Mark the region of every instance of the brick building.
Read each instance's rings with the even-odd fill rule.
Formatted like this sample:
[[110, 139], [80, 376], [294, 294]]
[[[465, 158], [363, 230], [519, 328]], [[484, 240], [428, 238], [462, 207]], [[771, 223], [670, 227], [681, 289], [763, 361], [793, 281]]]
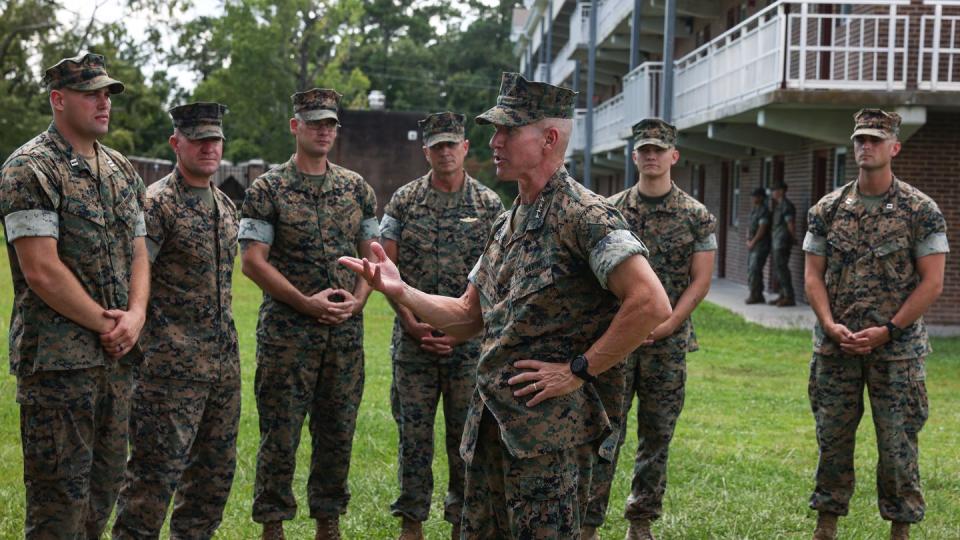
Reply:
[[[960, 251], [960, 152], [960, 3], [950, 0], [863, 0], [835, 3], [818, 0], [676, 0], [672, 121], [679, 128], [681, 160], [672, 172], [675, 183], [705, 203], [719, 219], [716, 275], [746, 284], [746, 230], [753, 189], [783, 178], [789, 186], [788, 195], [798, 209], [798, 235], [805, 235], [807, 209], [823, 195], [857, 176], [850, 136], [854, 111], [870, 105], [899, 112], [904, 118], [901, 134], [904, 148], [893, 164], [894, 172], [935, 199], [946, 216], [952, 253]], [[592, 3], [567, 0], [527, 0], [515, 19], [514, 37], [519, 69], [535, 79], [570, 86], [580, 91], [580, 105], [567, 158], [576, 176], [583, 175], [588, 155], [591, 175], [585, 183], [599, 193], [610, 194], [636, 182], [629, 163], [629, 129], [639, 118], [662, 115], [664, 0], [598, 0], [594, 46], [589, 39]], [[948, 255], [944, 293], [925, 318], [932, 325], [960, 325], [960, 258]], [[803, 298], [803, 255], [798, 245], [791, 259], [795, 291]], [[586, 83], [594, 80], [593, 130], [587, 135]], [[596, 55], [592, 78], [587, 64], [591, 47]]]

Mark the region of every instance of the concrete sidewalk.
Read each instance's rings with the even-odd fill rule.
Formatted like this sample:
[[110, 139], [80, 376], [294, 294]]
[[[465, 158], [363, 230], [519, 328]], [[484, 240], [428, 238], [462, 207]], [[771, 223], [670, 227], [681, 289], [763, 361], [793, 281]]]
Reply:
[[[758, 304], [748, 305], [743, 302], [749, 296], [749, 290], [745, 285], [739, 284], [723, 278], [714, 278], [706, 300], [725, 308], [741, 316], [746, 320], [768, 328], [812, 330], [816, 321], [816, 317], [809, 305], [801, 303], [792, 307], [778, 307], [765, 304]], [[960, 336], [960, 326], [933, 325], [927, 324], [928, 333], [932, 336], [945, 337], [955, 337]], [[767, 295], [767, 300], [774, 299], [775, 295]]]
[[[743, 302], [749, 295], [749, 287], [721, 278], [714, 278], [706, 300], [725, 308], [741, 316], [749, 322], [756, 323], [768, 328], [812, 330], [816, 317], [809, 305], [800, 303], [791, 307], [778, 307], [766, 304], [758, 304], [748, 305]], [[767, 301], [776, 297], [772, 295], [767, 295]]]

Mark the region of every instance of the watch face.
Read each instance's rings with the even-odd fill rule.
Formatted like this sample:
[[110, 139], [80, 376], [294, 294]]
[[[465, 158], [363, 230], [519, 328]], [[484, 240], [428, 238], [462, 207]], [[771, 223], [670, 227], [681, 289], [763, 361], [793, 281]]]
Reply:
[[575, 373], [579, 373], [583, 372], [586, 367], [586, 359], [582, 356], [578, 356], [572, 361], [571, 366], [571, 371]]

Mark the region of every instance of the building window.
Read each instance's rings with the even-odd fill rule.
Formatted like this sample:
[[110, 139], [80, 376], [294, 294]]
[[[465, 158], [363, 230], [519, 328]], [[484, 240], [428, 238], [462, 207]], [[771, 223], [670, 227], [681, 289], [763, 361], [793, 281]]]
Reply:
[[834, 190], [842, 186], [847, 182], [846, 175], [846, 167], [847, 147], [836, 147], [834, 154], [833, 181], [832, 186]]
[[736, 160], [733, 164], [732, 183], [730, 222], [731, 226], [738, 226], [739, 222], [739, 214], [741, 190], [741, 162]]
[[761, 173], [761, 187], [762, 187], [769, 191], [773, 185], [774, 165], [774, 161], [773, 157], [764, 157]]

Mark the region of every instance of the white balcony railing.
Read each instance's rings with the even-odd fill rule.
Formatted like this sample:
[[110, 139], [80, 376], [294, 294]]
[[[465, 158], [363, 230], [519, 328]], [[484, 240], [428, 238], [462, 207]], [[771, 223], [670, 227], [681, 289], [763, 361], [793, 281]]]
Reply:
[[536, 66], [534, 73], [534, 81], [547, 81], [550, 68], [550, 64], [545, 63], [541, 63]]
[[623, 145], [622, 133], [627, 119], [625, 115], [626, 104], [624, 98], [624, 94], [621, 92], [594, 108], [594, 131], [593, 150], [598, 152], [610, 150]]
[[960, 40], [960, 16], [944, 16], [942, 10], [944, 4], [936, 3], [934, 15], [925, 15], [921, 16], [920, 29], [917, 84], [919, 90], [960, 90]]
[[627, 74], [624, 78], [624, 94], [626, 102], [624, 132], [630, 129], [635, 123], [644, 118], [660, 116], [660, 110], [663, 62], [645, 62]]
[[576, 109], [574, 116], [574, 123], [570, 141], [568, 145], [565, 157], [569, 158], [575, 153], [581, 153], [585, 147], [585, 123], [586, 109]]
[[[823, 0], [785, 0], [773, 4], [675, 62], [675, 117], [679, 124], [695, 122], [707, 113], [746, 101], [779, 88], [893, 90], [906, 89], [908, 57], [909, 16], [896, 14], [898, 6], [909, 4], [909, 0], [862, 0], [840, 3], [851, 6], [851, 13], [815, 13], [814, 6], [829, 3]], [[872, 10], [880, 13], [859, 13]]]

